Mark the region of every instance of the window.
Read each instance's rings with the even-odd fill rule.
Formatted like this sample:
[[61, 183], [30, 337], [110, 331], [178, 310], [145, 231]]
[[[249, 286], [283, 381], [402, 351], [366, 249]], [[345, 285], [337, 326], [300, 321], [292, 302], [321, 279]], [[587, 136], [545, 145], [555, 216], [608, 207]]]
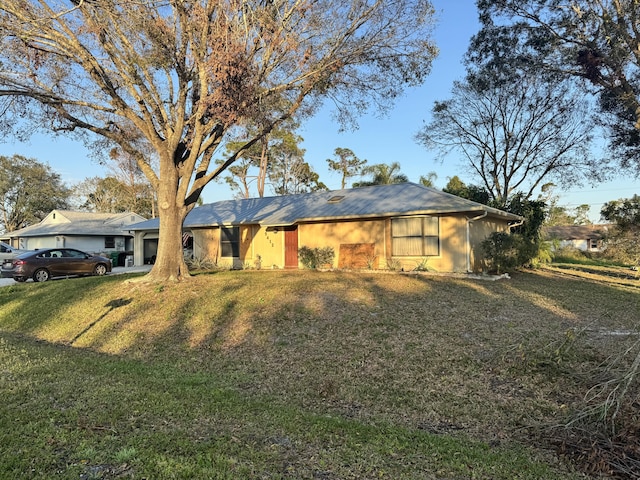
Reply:
[[599, 243], [598, 239], [592, 238], [590, 239], [588, 239], [589, 250], [598, 250], [600, 246]]
[[411, 218], [400, 218], [392, 219], [392, 256], [435, 256], [439, 255], [439, 217], [413, 217]]
[[46, 251], [42, 253], [37, 255], [38, 258], [62, 258], [64, 255], [62, 250], [49, 250], [51, 251]]
[[224, 257], [233, 257], [240, 258], [240, 242], [239, 227], [222, 227], [220, 230], [221, 256]]
[[86, 258], [86, 254], [83, 252], [77, 250], [69, 249], [63, 251], [63, 257], [76, 258]]
[[106, 236], [105, 239], [105, 248], [111, 248], [111, 249], [115, 248], [115, 237], [111, 236]]

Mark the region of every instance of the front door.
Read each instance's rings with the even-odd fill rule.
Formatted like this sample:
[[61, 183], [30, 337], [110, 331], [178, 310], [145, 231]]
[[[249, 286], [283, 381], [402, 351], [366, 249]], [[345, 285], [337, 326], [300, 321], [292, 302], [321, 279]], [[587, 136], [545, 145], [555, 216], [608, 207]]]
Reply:
[[285, 269], [298, 269], [298, 230], [296, 225], [291, 227], [286, 227], [284, 231], [285, 237], [284, 236], [285, 250]]

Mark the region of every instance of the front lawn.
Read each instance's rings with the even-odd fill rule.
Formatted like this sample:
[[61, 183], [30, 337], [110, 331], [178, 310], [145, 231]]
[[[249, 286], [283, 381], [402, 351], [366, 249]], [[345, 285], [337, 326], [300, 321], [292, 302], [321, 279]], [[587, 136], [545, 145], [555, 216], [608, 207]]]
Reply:
[[637, 286], [598, 282], [548, 271], [515, 274], [511, 280], [489, 281], [422, 275], [322, 272], [242, 271], [199, 275], [180, 285], [149, 285], [123, 282], [122, 276], [65, 280], [0, 288], [0, 478], [197, 478], [446, 479], [581, 478], [579, 455], [557, 428], [586, 410], [585, 394], [607, 374], [602, 363], [635, 343], [640, 306]]

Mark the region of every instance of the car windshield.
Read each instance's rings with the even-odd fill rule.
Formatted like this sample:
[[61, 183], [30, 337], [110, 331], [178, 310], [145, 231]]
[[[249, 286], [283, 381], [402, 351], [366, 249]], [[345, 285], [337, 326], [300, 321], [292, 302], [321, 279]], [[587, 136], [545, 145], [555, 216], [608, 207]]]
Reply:
[[0, 252], [14, 252], [19, 250], [18, 248], [4, 242], [0, 242]]

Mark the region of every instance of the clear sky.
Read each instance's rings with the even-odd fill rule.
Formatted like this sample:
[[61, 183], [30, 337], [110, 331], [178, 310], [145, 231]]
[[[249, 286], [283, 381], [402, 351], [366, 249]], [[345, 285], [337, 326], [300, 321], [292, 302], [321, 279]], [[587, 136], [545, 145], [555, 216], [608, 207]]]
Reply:
[[[433, 171], [437, 174], [436, 186], [441, 189], [451, 176], [457, 175], [466, 183], [480, 183], [469, 175], [452, 155], [443, 164], [434, 161], [435, 155], [416, 143], [414, 137], [424, 123], [430, 121], [430, 111], [434, 101], [449, 99], [452, 82], [465, 76], [462, 60], [470, 38], [478, 29], [477, 15], [474, 0], [432, 0], [437, 12], [438, 22], [434, 30], [434, 37], [440, 52], [424, 85], [406, 92], [387, 116], [380, 118], [373, 114], [360, 118], [358, 130], [340, 133], [338, 124], [332, 121], [328, 107], [302, 125], [299, 134], [305, 139], [302, 146], [306, 151], [305, 158], [320, 175], [320, 179], [331, 189], [340, 189], [340, 176], [327, 170], [326, 158], [333, 158], [335, 147], [350, 148], [360, 159], [366, 159], [369, 164], [400, 162], [403, 173], [413, 182], [418, 182], [420, 176]], [[8, 139], [0, 139], [0, 155], [8, 156], [19, 154], [47, 163], [70, 185], [77, 183], [88, 177], [105, 174], [104, 170], [91, 159], [89, 153], [81, 144], [60, 138], [34, 136], [28, 143], [21, 143]], [[591, 204], [591, 220], [598, 221], [600, 208], [604, 202], [640, 194], [640, 181], [624, 176], [604, 184], [576, 186], [568, 191], [556, 191], [560, 196], [559, 204], [571, 208], [583, 204]], [[205, 203], [232, 198], [233, 194], [224, 183], [211, 182], [203, 191], [203, 199]]]

